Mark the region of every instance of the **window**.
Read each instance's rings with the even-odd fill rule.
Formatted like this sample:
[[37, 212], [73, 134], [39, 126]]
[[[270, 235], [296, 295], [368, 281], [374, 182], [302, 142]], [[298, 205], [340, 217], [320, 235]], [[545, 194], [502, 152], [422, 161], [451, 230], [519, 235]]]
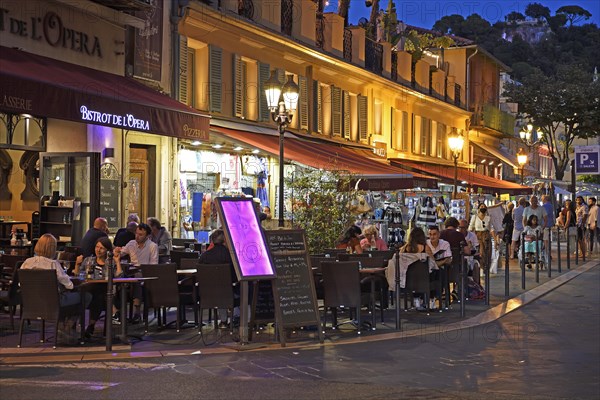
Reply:
[[368, 141], [368, 121], [367, 100], [367, 96], [358, 96], [358, 117], [359, 125], [358, 123], [359, 139], [361, 141]]
[[260, 98], [260, 93], [258, 93], [259, 83], [259, 72], [260, 68], [258, 64], [255, 60], [249, 59], [233, 54], [234, 84], [234, 105], [233, 116], [254, 121], [259, 119], [261, 102], [256, 100]]
[[413, 118], [412, 129], [411, 133], [412, 151], [413, 153], [418, 154], [419, 145], [419, 141], [420, 135], [417, 134], [421, 129], [422, 120], [420, 116], [413, 114]]
[[392, 147], [396, 150], [403, 151], [407, 151], [408, 147], [408, 114], [406, 111], [402, 111], [395, 109], [392, 106], [391, 111], [391, 139]]
[[420, 140], [421, 140], [420, 147], [420, 155], [428, 155], [428, 147], [431, 142], [431, 120], [425, 117], [421, 117], [421, 132], [420, 130], [421, 135]]
[[445, 124], [437, 123], [437, 133], [436, 138], [437, 136], [436, 156], [439, 158], [445, 158], [446, 150], [447, 135], [446, 132], [447, 128]]

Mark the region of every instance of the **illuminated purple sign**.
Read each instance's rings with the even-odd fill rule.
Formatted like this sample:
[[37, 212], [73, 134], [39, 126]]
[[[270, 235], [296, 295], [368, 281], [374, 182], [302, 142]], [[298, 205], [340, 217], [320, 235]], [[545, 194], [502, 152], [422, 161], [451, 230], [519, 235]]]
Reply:
[[230, 251], [232, 254], [239, 279], [248, 279], [275, 278], [275, 271], [270, 258], [263, 233], [251, 199], [243, 198], [220, 198], [216, 199]]

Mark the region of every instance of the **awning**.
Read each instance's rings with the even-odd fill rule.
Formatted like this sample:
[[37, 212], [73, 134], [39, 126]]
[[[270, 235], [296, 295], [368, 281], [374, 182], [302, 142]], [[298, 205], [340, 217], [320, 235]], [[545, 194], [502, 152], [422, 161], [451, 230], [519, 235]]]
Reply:
[[185, 138], [208, 139], [210, 118], [183, 104], [138, 82], [133, 79], [100, 71], [29, 53], [19, 50], [0, 46], [0, 111], [59, 119]]
[[[416, 187], [433, 188], [437, 187], [437, 179], [413, 173], [401, 168], [392, 166], [386, 162], [374, 160], [366, 157], [350, 149], [333, 144], [310, 141], [296, 137], [286, 132], [284, 146], [284, 158], [302, 165], [329, 170], [337, 170], [348, 171], [360, 179], [358, 187], [363, 190], [385, 190], [412, 189]], [[211, 126], [211, 131], [240, 142], [245, 143], [275, 156], [279, 155], [279, 136], [274, 129], [274, 134], [269, 135], [215, 126]]]
[[520, 168], [517, 163], [516, 156], [512, 156], [506, 153], [501, 150], [488, 145], [476, 142], [471, 141], [472, 144], [476, 145], [485, 151], [496, 157], [505, 163], [515, 168]]
[[[524, 194], [531, 193], [532, 189], [528, 187], [476, 173], [463, 168], [458, 168], [458, 182], [460, 186], [466, 186], [460, 182], [467, 182], [467, 186], [471, 187], [476, 193], [481, 188], [484, 192], [491, 193], [497, 193]], [[445, 182], [449, 184], [453, 184], [454, 176], [454, 167], [452, 166], [414, 162], [397, 159], [392, 159], [392, 165], [398, 165], [416, 171], [439, 177]]]

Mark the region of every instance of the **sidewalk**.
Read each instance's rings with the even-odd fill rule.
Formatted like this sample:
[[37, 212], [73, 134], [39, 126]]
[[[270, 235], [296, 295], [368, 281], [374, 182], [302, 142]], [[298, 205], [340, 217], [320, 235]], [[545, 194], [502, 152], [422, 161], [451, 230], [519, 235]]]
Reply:
[[[590, 269], [600, 265], [600, 254], [596, 253], [575, 265], [575, 260], [571, 258], [571, 270], [566, 267], [566, 252], [561, 245], [562, 273], [557, 272], [556, 249], [553, 249], [552, 278], [548, 278], [546, 270], [540, 271], [539, 283], [535, 283], [535, 272], [527, 270], [525, 276], [525, 291], [521, 286], [521, 271], [517, 260], [510, 260], [509, 271], [509, 298], [505, 297], [505, 281], [504, 258], [501, 257], [498, 273], [490, 276], [490, 305], [485, 305], [484, 300], [470, 300], [465, 303], [466, 317], [461, 319], [459, 304], [452, 304], [450, 309], [429, 313], [410, 310], [406, 312], [401, 310], [402, 331], [395, 330], [395, 309], [385, 310], [385, 324], [380, 323], [380, 316], [377, 310], [377, 330], [363, 329], [361, 336], [357, 335], [354, 327], [347, 325], [337, 330], [326, 329], [324, 345], [319, 344], [316, 330], [299, 330], [287, 333], [286, 338], [288, 348], [300, 348], [348, 344], [362, 342], [397, 339], [434, 333], [444, 335], [458, 329], [487, 323], [531, 302]], [[275, 333], [271, 323], [255, 332], [250, 344], [241, 347], [237, 341], [237, 331], [232, 335], [226, 330], [216, 331], [207, 326], [203, 328], [200, 336], [196, 327], [188, 325], [178, 333], [171, 327], [159, 330], [155, 320], [151, 322], [148, 334], [144, 335], [143, 325], [133, 326], [130, 332], [134, 340], [131, 345], [115, 344], [112, 352], [106, 352], [104, 340], [100, 335], [102, 325], [97, 326], [97, 336], [81, 346], [72, 336], [68, 342], [59, 337], [59, 348], [52, 349], [53, 338], [47, 337], [50, 342], [39, 343], [41, 323], [36, 321], [24, 329], [23, 348], [17, 348], [19, 319], [15, 317], [15, 330], [11, 329], [8, 314], [3, 311], [0, 315], [0, 364], [52, 363], [107, 360], [126, 360], [150, 357], [166, 357], [196, 354], [234, 353], [238, 351], [249, 351], [279, 349], [280, 345], [275, 339]], [[363, 309], [363, 320], [370, 320], [370, 316]], [[168, 322], [175, 316], [169, 315]]]

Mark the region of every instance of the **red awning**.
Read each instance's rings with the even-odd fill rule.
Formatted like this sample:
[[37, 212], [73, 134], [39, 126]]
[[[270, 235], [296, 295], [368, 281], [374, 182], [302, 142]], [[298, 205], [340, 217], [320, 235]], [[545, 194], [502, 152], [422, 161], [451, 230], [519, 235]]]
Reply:
[[53, 118], [185, 138], [208, 139], [210, 118], [200, 114], [195, 110], [130, 78], [100, 71], [33, 54], [16, 49], [0, 46], [0, 110], [7, 113], [30, 114], [37, 117]]
[[[458, 168], [458, 183], [466, 182], [476, 193], [480, 187], [484, 192], [493, 193], [525, 194], [531, 192], [531, 188], [507, 181], [501, 180], [474, 172], [468, 170], [463, 168]], [[397, 165], [417, 171], [436, 176], [449, 184], [453, 184], [454, 174], [454, 167], [445, 165], [439, 165], [407, 161], [398, 159], [393, 159], [391, 165]]]
[[[329, 170], [341, 170], [350, 172], [360, 179], [359, 188], [365, 190], [383, 190], [412, 189], [417, 187], [416, 183], [428, 188], [437, 187], [437, 180], [419, 174], [415, 174], [404, 169], [392, 166], [385, 162], [368, 158], [348, 148], [329, 143], [310, 141], [286, 133], [284, 145], [284, 158], [307, 166]], [[211, 130], [238, 141], [252, 146], [274, 155], [279, 155], [279, 136], [262, 134], [215, 126], [211, 126]]]

